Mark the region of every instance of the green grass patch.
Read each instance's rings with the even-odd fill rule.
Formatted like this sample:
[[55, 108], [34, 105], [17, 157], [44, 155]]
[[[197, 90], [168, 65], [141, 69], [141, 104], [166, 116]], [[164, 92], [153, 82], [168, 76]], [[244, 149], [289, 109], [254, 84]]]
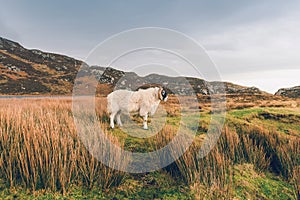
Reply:
[[268, 173], [258, 173], [254, 170], [254, 166], [250, 164], [239, 165], [235, 166], [234, 171], [235, 169], [234, 178], [234, 196], [240, 199], [278, 199], [282, 200], [293, 199], [295, 198], [293, 191], [293, 186], [290, 184], [284, 181], [279, 177], [267, 172]]
[[250, 125], [259, 126], [265, 129], [272, 131], [277, 131], [284, 134], [298, 135], [300, 132], [300, 114], [292, 109], [275, 108], [271, 108], [265, 107], [267, 108], [249, 108], [238, 110], [233, 110], [228, 112], [227, 119], [227, 124], [232, 125], [238, 126], [247, 124]]

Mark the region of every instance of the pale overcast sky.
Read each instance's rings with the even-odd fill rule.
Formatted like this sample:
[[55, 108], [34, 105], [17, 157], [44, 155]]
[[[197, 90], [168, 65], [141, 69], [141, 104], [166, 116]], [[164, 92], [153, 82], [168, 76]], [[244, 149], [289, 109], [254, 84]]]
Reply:
[[[99, 1], [93, 0], [87, 1], [65, 0], [39, 1], [41, 0], [16, 1], [12, 0], [8, 1], [0, 0], [0, 36], [19, 42], [27, 48], [35, 48], [51, 52], [60, 53], [84, 60], [95, 46], [110, 36], [129, 29], [143, 27], [160, 27], [172, 29], [183, 33], [193, 38], [206, 49], [208, 54], [216, 64], [220, 72], [222, 79], [228, 81], [248, 86], [255, 86], [269, 92], [273, 93], [279, 88], [300, 85], [300, 1], [264, 0], [240, 1], [227, 0], [221, 1], [157, 1], [132, 0], [126, 1]], [[187, 72], [182, 75], [193, 75]]]

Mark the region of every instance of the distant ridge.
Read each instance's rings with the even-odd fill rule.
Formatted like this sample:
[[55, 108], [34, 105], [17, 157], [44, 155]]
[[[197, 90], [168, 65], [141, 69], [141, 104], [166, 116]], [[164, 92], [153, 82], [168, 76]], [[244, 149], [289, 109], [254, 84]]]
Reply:
[[[133, 72], [125, 72], [111, 68], [107, 68], [96, 66], [89, 66], [84, 62], [67, 56], [51, 53], [44, 52], [34, 49], [29, 50], [21, 46], [19, 43], [0, 37], [0, 94], [5, 95], [71, 95], [77, 72], [81, 66], [83, 66], [82, 77], [78, 78], [84, 83], [84, 74], [92, 74], [99, 78], [101, 90], [105, 95], [113, 90], [115, 86], [118, 88], [135, 89], [142, 85], [150, 85], [154, 83], [160, 83], [167, 88], [172, 88], [172, 92], [181, 95], [189, 95], [194, 92], [200, 94], [205, 95], [217, 93], [224, 93], [237, 95], [241, 94], [256, 95], [268, 94], [255, 87], [248, 87], [226, 82], [209, 82], [202, 79], [187, 77], [171, 77], [155, 74], [151, 74], [142, 78]], [[191, 85], [192, 89], [186, 86]], [[88, 89], [88, 84], [84, 86]], [[222, 89], [222, 84], [224, 87], [224, 92]]]

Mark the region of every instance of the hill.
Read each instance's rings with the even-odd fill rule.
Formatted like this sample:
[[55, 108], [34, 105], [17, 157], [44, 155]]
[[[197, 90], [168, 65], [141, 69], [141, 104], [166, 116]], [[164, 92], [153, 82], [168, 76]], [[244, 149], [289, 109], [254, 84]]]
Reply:
[[[5, 95], [68, 95], [72, 94], [73, 85], [78, 70], [82, 65], [86, 74], [92, 74], [99, 79], [99, 87], [106, 88], [104, 95], [112, 90], [116, 84], [118, 88], [137, 89], [139, 86], [156, 83], [160, 83], [171, 88], [173, 93], [184, 95], [191, 95], [193, 92], [205, 95], [213, 93], [224, 93], [220, 86], [224, 84], [224, 88], [227, 94], [245, 94], [256, 95], [267, 94], [254, 87], [246, 87], [231, 83], [225, 82], [209, 82], [202, 79], [190, 77], [170, 77], [156, 74], [152, 74], [142, 77], [133, 72], [125, 72], [115, 69], [96, 66], [89, 66], [84, 62], [67, 56], [51, 53], [44, 52], [34, 49], [27, 49], [16, 42], [0, 37], [0, 94]], [[188, 89], [187, 84], [191, 84], [192, 88]]]
[[57, 54], [43, 52], [35, 49], [29, 50], [17, 43], [0, 37], [0, 70], [1, 74], [0, 79], [0, 94], [10, 94], [14, 95], [23, 94], [68, 94], [72, 90], [74, 78], [76, 77], [76, 72], [83, 63], [83, 62], [69, 57]]

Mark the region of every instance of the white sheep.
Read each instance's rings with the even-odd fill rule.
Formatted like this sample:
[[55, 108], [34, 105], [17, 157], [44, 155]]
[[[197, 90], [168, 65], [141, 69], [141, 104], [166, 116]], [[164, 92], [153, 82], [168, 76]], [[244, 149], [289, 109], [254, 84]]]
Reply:
[[143, 119], [143, 128], [148, 130], [147, 121], [148, 117], [148, 113], [153, 116], [161, 100], [167, 101], [168, 97], [167, 92], [163, 88], [159, 87], [153, 87], [146, 89], [139, 89], [138, 91], [118, 90], [114, 91], [107, 96], [107, 109], [110, 114], [110, 124], [111, 128], [114, 128], [114, 120], [116, 116], [117, 125], [122, 126], [122, 122], [121, 121], [120, 116], [122, 112], [128, 114], [128, 116], [130, 112], [139, 112], [139, 114]]

